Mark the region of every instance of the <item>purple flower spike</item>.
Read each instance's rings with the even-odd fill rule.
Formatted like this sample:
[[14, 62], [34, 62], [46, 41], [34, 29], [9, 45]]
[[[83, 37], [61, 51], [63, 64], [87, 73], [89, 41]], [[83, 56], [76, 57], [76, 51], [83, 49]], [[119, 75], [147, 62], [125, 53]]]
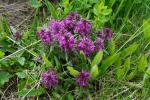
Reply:
[[75, 28], [75, 32], [81, 35], [82, 36], [88, 36], [91, 31], [92, 27], [92, 26], [88, 21], [84, 20], [83, 21], [79, 21], [76, 26]]
[[73, 31], [74, 29], [75, 23], [71, 20], [65, 19], [61, 21], [64, 26], [64, 28], [68, 31]]
[[82, 87], [85, 87], [89, 85], [90, 75], [90, 73], [86, 71], [84, 71], [82, 70], [79, 74], [79, 75], [76, 79], [77, 84]]
[[61, 34], [59, 32], [62, 27], [62, 25], [60, 21], [54, 20], [56, 21], [49, 22], [50, 29], [54, 35], [56, 35]]
[[50, 31], [47, 29], [45, 28], [43, 29], [37, 33], [39, 38], [41, 39], [43, 43], [48, 44], [52, 43], [53, 42], [53, 38]]
[[42, 75], [42, 83], [46, 88], [50, 88], [53, 87], [58, 84], [58, 79], [55, 71], [51, 70], [49, 71], [43, 72]]
[[22, 36], [22, 34], [21, 33], [17, 31], [18, 32], [13, 33], [13, 36], [16, 41], [21, 40]]
[[63, 50], [68, 51], [72, 50], [74, 46], [76, 41], [73, 35], [69, 32], [66, 33], [62, 35], [60, 35], [59, 42], [60, 46]]
[[95, 47], [96, 51], [101, 51], [104, 47], [104, 39], [98, 37], [96, 40]]
[[84, 54], [88, 56], [94, 52], [94, 48], [95, 48], [94, 44], [92, 40], [88, 38], [82, 38], [79, 43], [78, 46], [78, 50], [82, 50], [84, 53]]
[[109, 28], [105, 28], [102, 30], [103, 31], [101, 32], [105, 34], [105, 38], [107, 38], [109, 42], [111, 40], [113, 33], [111, 29]]
[[71, 12], [66, 19], [69, 20], [76, 21], [80, 21], [81, 20], [81, 16], [76, 12]]

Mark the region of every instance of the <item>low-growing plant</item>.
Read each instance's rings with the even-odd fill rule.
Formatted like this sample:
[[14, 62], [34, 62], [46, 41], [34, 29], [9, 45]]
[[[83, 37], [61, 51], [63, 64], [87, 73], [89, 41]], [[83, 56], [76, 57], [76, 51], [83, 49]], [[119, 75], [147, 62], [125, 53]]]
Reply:
[[[24, 99], [28, 97], [37, 97], [37, 99], [58, 99], [62, 100], [87, 99], [119, 99], [149, 99], [150, 87], [149, 85], [150, 81], [149, 59], [150, 51], [149, 52], [150, 44], [150, 37], [149, 33], [150, 22], [148, 18], [145, 18], [134, 24], [132, 19], [140, 8], [136, 9], [141, 4], [141, 9], [145, 3], [147, 6], [145, 9], [148, 11], [149, 4], [147, 4], [148, 0], [142, 1], [138, 0], [129, 1], [121, 0], [52, 0], [29, 0], [30, 5], [35, 9], [32, 25], [27, 30], [20, 32], [8, 23], [6, 17], [1, 17], [0, 22], [0, 84], [1, 92], [11, 80], [18, 80], [15, 84], [17, 88], [15, 91], [15, 95]], [[38, 13], [42, 10], [43, 15], [42, 16]], [[3, 99], [4, 94], [2, 94]]]

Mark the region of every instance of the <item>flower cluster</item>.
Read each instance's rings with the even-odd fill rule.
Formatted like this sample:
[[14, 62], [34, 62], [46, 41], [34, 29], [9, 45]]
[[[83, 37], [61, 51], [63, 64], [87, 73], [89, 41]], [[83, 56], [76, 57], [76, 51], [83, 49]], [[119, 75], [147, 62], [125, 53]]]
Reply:
[[17, 31], [18, 32], [15, 32], [13, 33], [13, 37], [16, 41], [21, 40], [22, 36], [22, 34], [21, 33]]
[[42, 42], [46, 44], [50, 44], [54, 41], [53, 40], [52, 36], [51, 31], [47, 30], [49, 29], [43, 28], [42, 30], [38, 32], [38, 36], [42, 41]]
[[51, 70], [47, 71], [43, 73], [42, 74], [42, 81], [43, 85], [47, 88], [50, 88], [58, 84], [58, 79], [55, 71]]
[[82, 87], [85, 87], [89, 85], [90, 75], [90, 73], [86, 71], [82, 70], [79, 74], [77, 78], [76, 79], [77, 84]]
[[86, 20], [82, 20], [84, 21], [79, 21], [76, 26], [75, 28], [75, 32], [81, 35], [82, 36], [88, 36], [91, 31], [92, 27], [92, 25]]
[[95, 47], [94, 43], [91, 39], [87, 38], [83, 38], [79, 41], [78, 48], [78, 49], [83, 51], [85, 54], [85, 55], [89, 56], [92, 52], [94, 52]]
[[[43, 72], [41, 76], [42, 76], [42, 83], [45, 87], [46, 88], [51, 88], [57, 85], [58, 83], [58, 78], [56, 72], [53, 70], [48, 70], [50, 71]], [[75, 79], [77, 84], [82, 87], [85, 87], [89, 85], [89, 81], [91, 76], [89, 72], [84, 70], [83, 69]]]
[[88, 20], [82, 19], [80, 15], [76, 12], [71, 12], [66, 18], [61, 20], [57, 20], [49, 21], [49, 28], [45, 29], [44, 27], [41, 31], [38, 32], [38, 36], [42, 41], [43, 43], [47, 44], [51, 44], [55, 42], [57, 42], [58, 43], [60, 48], [67, 52], [73, 50], [73, 48], [78, 51], [82, 50], [86, 56], [90, 56], [94, 51], [99, 51], [103, 49], [106, 40], [110, 41], [112, 37], [113, 34], [111, 29], [109, 28], [105, 28], [100, 31], [95, 32], [96, 38], [97, 39], [93, 40], [90, 38], [90, 34], [92, 30], [92, 25]]

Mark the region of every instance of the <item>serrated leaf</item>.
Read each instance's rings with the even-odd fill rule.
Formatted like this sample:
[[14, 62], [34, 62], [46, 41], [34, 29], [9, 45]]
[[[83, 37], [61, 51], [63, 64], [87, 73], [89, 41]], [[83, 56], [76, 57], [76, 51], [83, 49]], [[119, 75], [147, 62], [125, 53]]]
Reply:
[[147, 67], [148, 63], [147, 61], [147, 57], [145, 55], [141, 55], [138, 65], [138, 69], [140, 72], [144, 72], [146, 67]]
[[123, 58], [128, 56], [135, 52], [138, 46], [138, 44], [134, 43], [133, 44], [128, 47], [129, 48], [124, 49], [121, 53], [121, 57], [123, 57]]
[[41, 87], [38, 89], [26, 89], [22, 90], [17, 93], [18, 96], [38, 96], [44, 93], [45, 91], [45, 89]]
[[96, 55], [92, 61], [91, 65], [92, 67], [99, 64], [102, 59], [103, 55], [103, 51], [99, 51]]
[[5, 72], [1, 71], [0, 74], [0, 85], [3, 85], [10, 80], [8, 79], [12, 76], [7, 72]]
[[100, 67], [100, 74], [102, 74], [115, 62], [119, 57], [119, 53], [117, 54], [115, 54], [107, 58], [103, 61], [101, 66]]
[[79, 72], [72, 67], [68, 66], [67, 68], [70, 74], [75, 77], [79, 75]]
[[96, 65], [95, 65], [91, 67], [91, 76], [94, 78], [96, 78], [99, 74], [98, 66]]

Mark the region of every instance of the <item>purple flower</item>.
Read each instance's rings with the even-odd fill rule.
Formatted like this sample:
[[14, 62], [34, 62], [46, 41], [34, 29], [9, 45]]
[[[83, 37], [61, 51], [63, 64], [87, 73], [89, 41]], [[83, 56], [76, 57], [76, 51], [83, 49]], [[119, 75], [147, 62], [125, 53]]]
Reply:
[[50, 71], [43, 72], [42, 75], [42, 83], [46, 88], [50, 88], [53, 87], [58, 84], [58, 79], [55, 71], [53, 70], [48, 70]]
[[21, 40], [22, 36], [22, 34], [21, 33], [17, 31], [18, 32], [13, 33], [13, 35], [14, 39], [18, 41], [19, 40]]
[[96, 51], [101, 51], [104, 47], [104, 39], [98, 37], [96, 40], [95, 47]]
[[105, 28], [101, 31], [103, 35], [104, 34], [105, 34], [105, 38], [107, 38], [109, 42], [111, 40], [113, 33], [111, 29], [109, 28]]
[[42, 30], [37, 33], [39, 38], [41, 39], [43, 43], [48, 44], [52, 43], [53, 42], [53, 38], [51, 33], [48, 29], [44, 28]]
[[78, 50], [82, 50], [84, 53], [84, 54], [88, 56], [94, 52], [94, 48], [95, 48], [94, 44], [92, 40], [88, 38], [82, 38], [79, 42], [78, 46]]
[[69, 20], [76, 21], [76, 22], [81, 20], [81, 16], [76, 12], [71, 12], [67, 17], [66, 19]]
[[103, 39], [105, 41], [106, 34], [102, 31], [101, 33], [101, 31], [97, 31], [96, 33], [95, 31], [96, 36], [99, 38]]
[[63, 50], [68, 51], [72, 50], [72, 49], [74, 46], [76, 41], [73, 35], [69, 32], [66, 33], [62, 35], [60, 35], [60, 37], [58, 41], [59, 41], [60, 46]]
[[60, 21], [55, 20], [51, 22], [49, 22], [49, 28], [54, 35], [56, 35], [60, 34], [60, 30], [62, 27], [62, 25]]
[[82, 70], [79, 74], [77, 78], [76, 79], [77, 84], [82, 87], [85, 87], [89, 85], [90, 75], [90, 73], [86, 71], [84, 71]]
[[72, 31], [73, 32], [75, 24], [72, 20], [65, 19], [60, 22], [63, 24], [64, 29], [66, 29], [68, 31]]
[[92, 25], [86, 20], [82, 20], [84, 21], [79, 21], [76, 26], [74, 31], [82, 36], [88, 36], [91, 31], [92, 27]]

